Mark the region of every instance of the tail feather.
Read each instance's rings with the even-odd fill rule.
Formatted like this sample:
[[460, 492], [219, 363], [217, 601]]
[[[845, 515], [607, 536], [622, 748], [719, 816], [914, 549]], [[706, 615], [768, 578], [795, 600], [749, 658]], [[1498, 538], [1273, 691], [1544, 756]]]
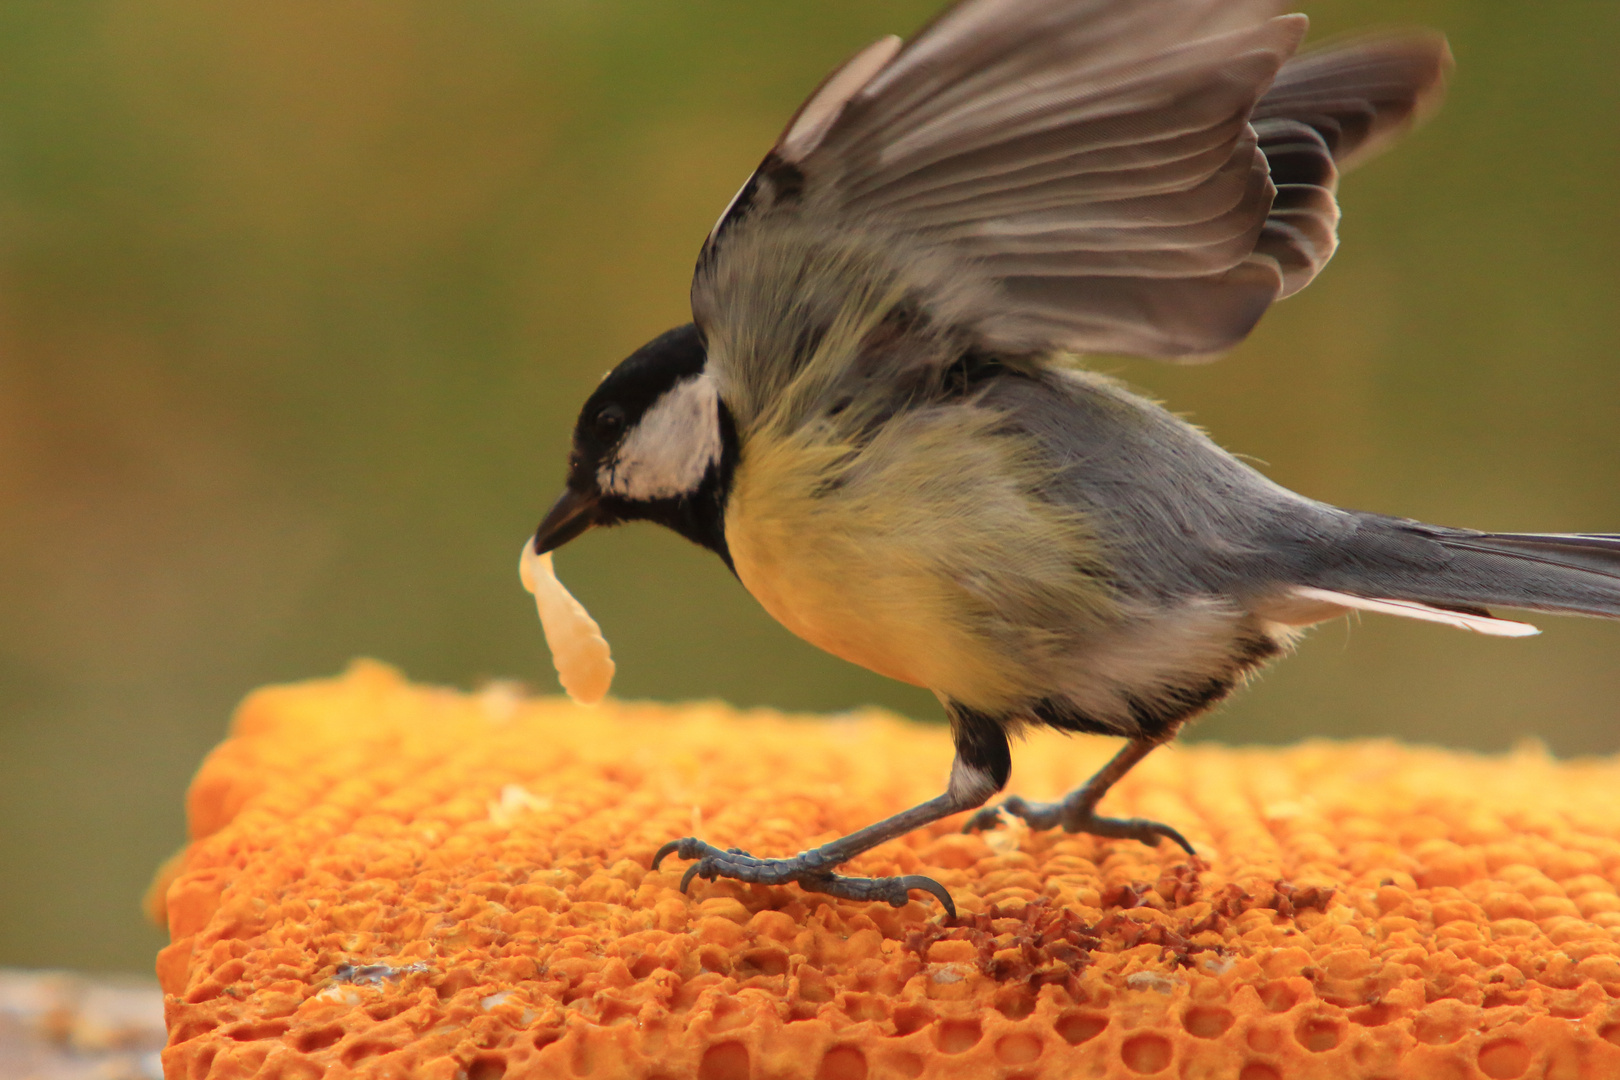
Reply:
[[1444, 621], [1430, 614], [1412, 614], [1383, 605], [1419, 604], [1442, 611], [1489, 617], [1489, 606], [1620, 619], [1620, 535], [1486, 533], [1440, 527], [1364, 514], [1353, 539], [1307, 572], [1298, 584], [1309, 590], [1325, 590], [1372, 602], [1355, 606]]
[[[1291, 592], [1291, 598], [1318, 603], [1336, 609], [1333, 614], [1342, 614], [1344, 610], [1360, 610], [1437, 623], [1493, 636], [1514, 637], [1534, 636], [1540, 632], [1538, 628], [1530, 624], [1497, 618], [1486, 612], [1464, 611], [1433, 606], [1415, 601], [1368, 598], [1345, 593], [1302, 586], [1296, 586]], [[1318, 620], [1307, 617], [1306, 622]]]
[[1511, 557], [1548, 566], [1580, 570], [1620, 582], [1620, 535], [1608, 534], [1486, 534], [1478, 539], [1479, 543], [1452, 540], [1446, 542], [1449, 547], [1485, 554]]
[[1620, 536], [1601, 534], [1512, 534], [1440, 535], [1440, 543], [1470, 572], [1471, 595], [1463, 600], [1551, 612], [1620, 618]]

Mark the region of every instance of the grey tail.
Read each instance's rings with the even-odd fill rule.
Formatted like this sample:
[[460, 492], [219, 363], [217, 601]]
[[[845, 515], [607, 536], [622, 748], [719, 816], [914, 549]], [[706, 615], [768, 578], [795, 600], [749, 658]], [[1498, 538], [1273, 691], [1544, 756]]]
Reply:
[[1620, 535], [1487, 533], [1439, 527], [1373, 515], [1361, 515], [1356, 535], [1339, 552], [1341, 557], [1309, 574], [1308, 584], [1361, 596], [1417, 602], [1467, 613], [1492, 606], [1620, 619]]

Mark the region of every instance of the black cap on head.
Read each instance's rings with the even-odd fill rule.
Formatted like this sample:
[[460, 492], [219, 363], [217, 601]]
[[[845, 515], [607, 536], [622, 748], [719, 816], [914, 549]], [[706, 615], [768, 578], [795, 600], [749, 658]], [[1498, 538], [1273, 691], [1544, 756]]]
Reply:
[[681, 379], [702, 373], [707, 356], [702, 334], [695, 324], [690, 323], [663, 333], [631, 354], [606, 375], [584, 404], [574, 430], [574, 449], [570, 464], [572, 473], [587, 465], [591, 469], [616, 446], [647, 410]]

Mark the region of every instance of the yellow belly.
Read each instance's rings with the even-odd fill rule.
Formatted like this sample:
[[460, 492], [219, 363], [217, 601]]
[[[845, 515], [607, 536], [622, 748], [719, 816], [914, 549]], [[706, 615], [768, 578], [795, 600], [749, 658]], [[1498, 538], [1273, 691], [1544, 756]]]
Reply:
[[1007, 709], [1041, 691], [1045, 673], [1040, 642], [1050, 641], [1050, 626], [1021, 625], [1020, 596], [1081, 610], [1094, 598], [1067, 595], [1086, 579], [1074, 573], [1074, 521], [1031, 498], [1003, 448], [954, 426], [935, 424], [935, 428], [894, 432], [891, 438], [860, 449], [856, 468], [847, 451], [801, 439], [746, 444], [727, 505], [726, 538], [739, 578], [768, 612], [796, 635], [843, 659], [978, 709]]
[[[728, 516], [727, 540], [739, 578], [766, 611], [796, 635], [834, 655], [896, 680], [924, 687], [938, 687], [941, 678], [929, 661], [927, 638], [938, 637], [927, 629], [941, 625], [940, 613], [928, 609], [922, 583], [904, 581], [904, 575], [884, 571], [825, 535], [793, 534], [751, 515]], [[932, 651], [937, 654], [943, 643], [934, 641]]]

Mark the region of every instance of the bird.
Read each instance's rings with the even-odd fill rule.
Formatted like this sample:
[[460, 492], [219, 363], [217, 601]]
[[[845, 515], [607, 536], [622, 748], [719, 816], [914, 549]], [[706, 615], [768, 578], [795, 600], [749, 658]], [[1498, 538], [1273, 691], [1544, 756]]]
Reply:
[[[971, 831], [1017, 816], [1031, 826], [1196, 850], [1172, 825], [1097, 812], [1112, 784], [1316, 625], [1359, 609], [1509, 637], [1538, 632], [1490, 607], [1620, 618], [1620, 535], [1488, 533], [1339, 508], [1287, 490], [1219, 446], [1200, 429], [1084, 364], [1086, 355], [1130, 355], [1176, 362], [1210, 360], [1242, 341], [1270, 305], [1308, 285], [1337, 246], [1339, 176], [1426, 119], [1440, 101], [1453, 62], [1443, 35], [1421, 29], [1365, 34], [1301, 52], [1308, 21], [1269, 0], [960, 0], [907, 40], [887, 36], [854, 55], [811, 93], [704, 240], [691, 287], [692, 322], [661, 334], [619, 363], [588, 396], [573, 432], [565, 488], [529, 542], [542, 555], [596, 527], [651, 520], [714, 552], [773, 618], [828, 653], [936, 694], [948, 718], [956, 756], [940, 796], [796, 856], [764, 857], [685, 836], [654, 856], [691, 861], [681, 881], [729, 879], [901, 906], [922, 891], [956, 916], [950, 892], [927, 876], [856, 877], [837, 868], [881, 843], [962, 812]], [[1049, 804], [1008, 796], [1011, 738], [1034, 726], [1124, 738], [1124, 748], [1082, 787]]]

